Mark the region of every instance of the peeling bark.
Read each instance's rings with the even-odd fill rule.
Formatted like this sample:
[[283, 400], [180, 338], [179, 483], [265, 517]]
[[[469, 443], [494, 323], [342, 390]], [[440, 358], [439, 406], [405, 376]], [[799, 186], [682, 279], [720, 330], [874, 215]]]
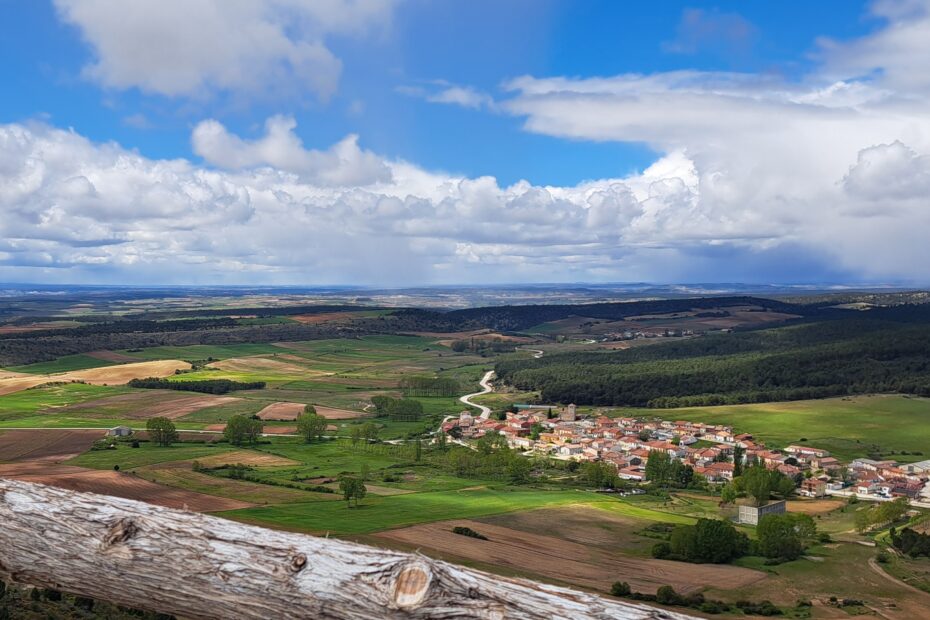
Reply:
[[496, 576], [424, 557], [336, 540], [265, 529], [205, 515], [169, 509], [117, 497], [73, 492], [43, 485], [0, 479], [0, 574], [10, 580], [190, 618], [259, 619], [276, 618], [367, 619], [443, 619], [456, 618], [549, 620], [555, 618], [641, 620], [685, 620], [687, 616], [554, 586]]

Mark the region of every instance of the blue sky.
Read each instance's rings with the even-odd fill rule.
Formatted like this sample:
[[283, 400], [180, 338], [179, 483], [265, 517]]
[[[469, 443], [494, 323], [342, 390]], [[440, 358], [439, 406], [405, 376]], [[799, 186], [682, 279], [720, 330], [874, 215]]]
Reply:
[[[920, 58], [926, 1], [646, 2], [519, 0], [331, 2], [316, 10], [294, 0], [249, 1], [235, 7], [210, 0], [123, 3], [109, 0], [0, 0], [1, 118], [12, 184], [31, 188], [0, 198], [10, 217], [0, 249], [0, 279], [48, 281], [183, 281], [415, 284], [488, 281], [779, 280], [919, 281], [922, 275], [904, 265], [924, 257], [906, 238], [923, 215], [911, 194], [876, 195], [875, 185], [921, 189], [925, 170], [922, 105], [926, 92], [898, 51]], [[863, 244], [899, 253], [876, 262], [855, 256]], [[320, 249], [282, 251], [299, 229]], [[170, 203], [155, 217], [141, 207], [153, 194]], [[35, 160], [55, 151], [34, 188]], [[137, 158], [130, 175], [112, 149]], [[184, 162], [167, 180], [160, 172], [168, 160]], [[191, 266], [183, 275], [164, 271], [172, 261]], [[155, 236], [177, 229], [173, 243], [157, 243]], [[845, 238], [838, 242], [822, 232], [835, 225]], [[215, 193], [189, 192], [192, 178]], [[816, 163], [792, 162], [797, 147]], [[294, 214], [290, 230], [279, 222]]]
[[[255, 134], [269, 115], [287, 113], [298, 119], [298, 133], [308, 147], [324, 148], [348, 133], [358, 133], [364, 146], [384, 155], [410, 160], [424, 166], [473, 176], [494, 175], [505, 185], [524, 178], [536, 184], [571, 184], [585, 180], [626, 174], [649, 165], [656, 158], [649, 148], [640, 144], [562, 140], [525, 132], [520, 119], [451, 106], [438, 106], [403, 94], [396, 89], [443, 79], [499, 95], [502, 82], [519, 75], [562, 75], [588, 77], [687, 69], [778, 72], [794, 78], [807, 64], [814, 39], [824, 34], [846, 38], [867, 32], [874, 24], [862, 18], [863, 3], [849, 1], [801, 2], [659, 3], [531, 0], [454, 2], [412, 1], [399, 5], [389, 30], [373, 38], [337, 37], [330, 47], [345, 62], [338, 93], [326, 104], [306, 98], [233, 104], [221, 96], [198, 102], [103, 88], [80, 77], [81, 68], [94, 58], [77, 28], [62, 23], [50, 2], [5, 0], [0, 42], [0, 76], [7, 92], [0, 109], [4, 123], [43, 118], [58, 126], [69, 127], [97, 141], [113, 140], [155, 158], [191, 157], [190, 128], [205, 117], [219, 119], [235, 133]], [[739, 15], [755, 28], [746, 44], [718, 44], [706, 39], [685, 52], [667, 49], [678, 38], [684, 11], [701, 7], [711, 15]], [[139, 114], [149, 121], [142, 130], [126, 123]]]

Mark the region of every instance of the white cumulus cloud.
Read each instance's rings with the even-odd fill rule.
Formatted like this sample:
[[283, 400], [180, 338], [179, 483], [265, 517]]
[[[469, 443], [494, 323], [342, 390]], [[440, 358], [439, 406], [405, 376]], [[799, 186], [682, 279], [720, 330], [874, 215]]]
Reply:
[[336, 34], [361, 35], [390, 22], [394, 0], [329, 0], [308, 2], [297, 0], [54, 0], [61, 20], [75, 26], [93, 50], [94, 60], [84, 68], [85, 75], [105, 86], [118, 89], [138, 88], [144, 92], [170, 96], [206, 96], [215, 92], [230, 92], [254, 96], [261, 93], [277, 95], [312, 92], [324, 100], [335, 92], [342, 69], [341, 62], [326, 45], [327, 36]]

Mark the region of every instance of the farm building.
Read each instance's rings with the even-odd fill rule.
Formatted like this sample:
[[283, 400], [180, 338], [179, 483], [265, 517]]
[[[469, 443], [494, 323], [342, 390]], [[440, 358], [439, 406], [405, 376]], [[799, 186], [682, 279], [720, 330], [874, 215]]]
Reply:
[[120, 437], [130, 436], [133, 432], [131, 428], [127, 426], [117, 426], [112, 428], [107, 431], [107, 435], [111, 436]]
[[737, 517], [737, 522], [743, 524], [757, 526], [762, 517], [773, 514], [784, 514], [786, 511], [786, 502], [781, 500], [758, 507], [747, 505], [740, 505]]

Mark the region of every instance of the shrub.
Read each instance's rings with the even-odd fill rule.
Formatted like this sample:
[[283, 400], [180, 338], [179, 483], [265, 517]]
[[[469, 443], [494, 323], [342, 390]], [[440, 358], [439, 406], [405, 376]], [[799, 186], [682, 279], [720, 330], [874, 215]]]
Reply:
[[478, 539], [484, 540], [488, 540], [487, 537], [477, 532], [469, 527], [463, 526], [457, 526], [452, 529], [453, 533]]
[[658, 588], [656, 595], [656, 602], [667, 605], [681, 605], [683, 601], [682, 597], [676, 592], [672, 586], [668, 585], [663, 585]]
[[671, 545], [667, 542], [661, 542], [653, 545], [651, 552], [653, 557], [657, 559], [663, 559], [668, 558], [671, 553]]
[[626, 582], [617, 581], [612, 584], [610, 592], [614, 596], [621, 597], [625, 597], [631, 595], [631, 589], [628, 583]]

